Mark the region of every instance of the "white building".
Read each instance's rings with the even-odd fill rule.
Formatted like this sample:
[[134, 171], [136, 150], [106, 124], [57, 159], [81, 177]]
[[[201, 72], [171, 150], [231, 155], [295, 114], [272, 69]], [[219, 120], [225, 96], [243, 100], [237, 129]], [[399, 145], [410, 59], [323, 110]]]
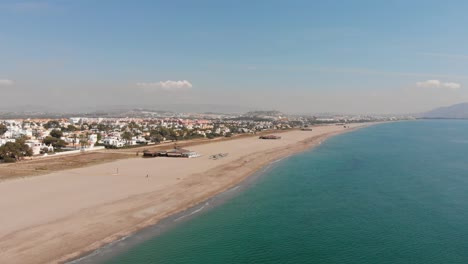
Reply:
[[113, 137], [107, 137], [102, 140], [103, 144], [118, 147], [123, 147], [125, 144], [126, 143], [119, 138]]
[[69, 119], [69, 122], [75, 125], [79, 123], [81, 120], [81, 118], [77, 117], [73, 117]]
[[48, 152], [53, 152], [54, 150], [53, 146], [48, 146], [42, 143], [37, 140], [28, 140], [24, 143], [27, 145], [32, 149], [33, 155], [37, 155], [41, 154], [41, 150], [46, 149], [47, 149]]
[[0, 138], [0, 146], [3, 146], [4, 145], [8, 142], [13, 142], [13, 143], [17, 140], [10, 138]]
[[93, 144], [93, 145], [98, 141], [97, 136], [96, 134], [92, 134], [88, 136], [88, 138], [91, 144]]

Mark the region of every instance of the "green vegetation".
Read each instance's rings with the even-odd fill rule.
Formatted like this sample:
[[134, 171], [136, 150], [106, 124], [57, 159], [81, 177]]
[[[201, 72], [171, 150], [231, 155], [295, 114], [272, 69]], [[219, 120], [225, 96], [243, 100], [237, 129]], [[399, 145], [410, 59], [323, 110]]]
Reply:
[[122, 133], [121, 137], [125, 140], [125, 144], [127, 145], [130, 143], [128, 142], [132, 140], [133, 134], [131, 132], [125, 131], [127, 132]]
[[109, 126], [101, 123], [97, 125], [96, 128], [97, 129], [100, 131], [104, 131], [107, 132], [113, 129]]
[[47, 136], [43, 141], [43, 143], [49, 146], [51, 145], [53, 146], [55, 151], [59, 151], [64, 147], [66, 146], [66, 142], [60, 138], [63, 136], [63, 132], [62, 131], [57, 129], [53, 129], [50, 133], [50, 136]]
[[0, 124], [0, 136], [5, 134], [7, 131], [8, 130], [6, 126], [2, 124]]
[[154, 129], [150, 131], [150, 135], [146, 139], [151, 141], [154, 142], [158, 143], [164, 140], [178, 141], [181, 140], [187, 140], [199, 138], [203, 138], [204, 136], [198, 133], [197, 134], [197, 130], [190, 130], [186, 128], [178, 129], [180, 130], [175, 130], [171, 128], [159, 127], [161, 128]]
[[89, 145], [87, 137], [87, 135], [83, 134], [81, 134], [80, 137], [80, 144], [81, 148], [84, 148], [88, 146]]
[[49, 146], [52, 145], [56, 151], [60, 151], [61, 149], [62, 148], [66, 146], [66, 142], [65, 141], [60, 139], [60, 138], [53, 137], [51, 136], [47, 136], [43, 141], [43, 143]]
[[74, 132], [79, 129], [73, 125], [69, 125], [66, 127], [61, 127], [61, 131], [68, 132]]
[[73, 146], [74, 148], [78, 137], [78, 135], [74, 133], [72, 136], [73, 142]]
[[61, 130], [55, 129], [50, 132], [50, 136], [56, 138], [60, 139], [63, 135], [63, 132]]
[[32, 149], [27, 145], [25, 143], [26, 138], [22, 137], [22, 138], [16, 140], [16, 142], [8, 142], [4, 145], [0, 147], [0, 159], [4, 161], [5, 162], [15, 162], [22, 159], [23, 157], [28, 156], [32, 156]]
[[50, 120], [52, 121], [49, 121], [45, 124], [42, 126], [47, 129], [54, 128], [60, 128], [60, 124], [59, 121], [55, 120]]

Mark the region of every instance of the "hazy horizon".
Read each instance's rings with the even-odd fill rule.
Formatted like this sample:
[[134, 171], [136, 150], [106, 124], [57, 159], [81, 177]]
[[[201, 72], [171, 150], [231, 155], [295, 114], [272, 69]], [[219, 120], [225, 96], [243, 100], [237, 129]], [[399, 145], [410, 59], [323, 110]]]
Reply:
[[465, 50], [468, 39], [466, 10], [468, 3], [463, 1], [440, 2], [436, 1], [351, 1], [347, 2], [275, 1], [241, 1], [231, 2], [209, 1], [146, 1], [130, 2], [42, 0], [20, 1], [5, 0], [0, 3], [0, 92], [2, 100], [0, 109], [12, 109], [31, 106], [71, 111], [91, 109], [104, 110], [113, 106], [147, 106], [176, 105], [186, 107], [217, 106], [240, 111], [273, 109], [288, 113], [311, 113], [330, 112], [356, 114], [400, 114], [425, 112], [435, 108], [468, 101], [468, 92], [465, 86], [468, 76], [468, 54]]
[[130, 111], [146, 111], [163, 112], [186, 113], [208, 113], [231, 114], [244, 114], [250, 112], [266, 112], [277, 111], [289, 115], [316, 115], [320, 116], [327, 115], [393, 115], [397, 116], [414, 115], [418, 115], [426, 112], [416, 113], [369, 113], [328, 111], [306, 112], [297, 112], [283, 111], [276, 108], [247, 107], [232, 105], [197, 104], [169, 104], [147, 105], [101, 105], [86, 107], [69, 107], [65, 108], [26, 104], [9, 107], [0, 106], [0, 115], [3, 113], [17, 113], [40, 112], [52, 114], [64, 114], [68, 115], [77, 114], [85, 114], [110, 113]]

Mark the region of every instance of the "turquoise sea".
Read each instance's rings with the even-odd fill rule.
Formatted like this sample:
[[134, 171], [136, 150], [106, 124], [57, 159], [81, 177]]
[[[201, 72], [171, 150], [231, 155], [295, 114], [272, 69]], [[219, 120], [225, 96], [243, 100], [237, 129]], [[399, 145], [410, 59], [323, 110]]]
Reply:
[[362, 264], [403, 263], [421, 264], [440, 263], [468, 263], [468, 121], [442, 120], [415, 121], [381, 124], [334, 137], [313, 150], [288, 158], [276, 163], [246, 189], [239, 192], [219, 206], [198, 212], [190, 220], [184, 221], [154, 237], [128, 248], [121, 249], [105, 262], [118, 264], [137, 263], [185, 264], [194, 263], [350, 263]]

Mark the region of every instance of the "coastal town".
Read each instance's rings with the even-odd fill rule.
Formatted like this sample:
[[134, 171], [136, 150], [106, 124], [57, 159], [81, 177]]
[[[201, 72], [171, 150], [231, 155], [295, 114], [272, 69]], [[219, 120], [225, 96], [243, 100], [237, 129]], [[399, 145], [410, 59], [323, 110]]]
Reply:
[[257, 111], [241, 115], [215, 114], [180, 114], [153, 116], [144, 115], [129, 117], [74, 117], [52, 118], [23, 118], [0, 120], [0, 162], [14, 162], [29, 156], [46, 156], [59, 153], [63, 154], [106, 149], [128, 148], [194, 139], [213, 139], [223, 137], [231, 137], [243, 134], [254, 134], [264, 131], [284, 130], [297, 128], [306, 129], [314, 125], [323, 124], [340, 125], [349, 123], [399, 120], [403, 117], [355, 116], [326, 116], [322, 117], [308, 116], [295, 116], [287, 115], [277, 111]]
[[355, 264], [468, 264], [468, 75], [468, 15], [468, 1], [391, 0], [387, 1], [250, 1], [184, 0], [180, 1], [0, 0], [0, 136], [0, 264]]

